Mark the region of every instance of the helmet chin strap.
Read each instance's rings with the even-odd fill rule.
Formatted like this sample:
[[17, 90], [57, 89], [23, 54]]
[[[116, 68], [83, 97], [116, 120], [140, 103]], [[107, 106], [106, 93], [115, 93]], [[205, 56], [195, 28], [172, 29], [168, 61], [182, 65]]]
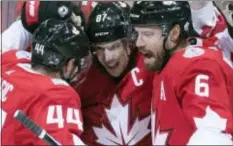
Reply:
[[[168, 48], [166, 47], [166, 43], [168, 39], [168, 36], [174, 25], [175, 24], [171, 25], [173, 24], [163, 24], [159, 27], [161, 27], [163, 38], [164, 36], [163, 42], [163, 46], [164, 54], [163, 59], [164, 57], [163, 62], [161, 67], [161, 71], [163, 69], [169, 60], [171, 56], [172, 53], [177, 50], [177, 49], [181, 42], [181, 39], [179, 39], [178, 43], [173, 47], [172, 48]], [[181, 36], [178, 37], [181, 38]]]
[[69, 74], [69, 75], [67, 78], [64, 74], [64, 70], [62, 67], [59, 72], [60, 74], [61, 79], [65, 80], [67, 83], [71, 83], [71, 81], [75, 78], [77, 74], [80, 70], [80, 66], [78, 66], [78, 69], [74, 72]]

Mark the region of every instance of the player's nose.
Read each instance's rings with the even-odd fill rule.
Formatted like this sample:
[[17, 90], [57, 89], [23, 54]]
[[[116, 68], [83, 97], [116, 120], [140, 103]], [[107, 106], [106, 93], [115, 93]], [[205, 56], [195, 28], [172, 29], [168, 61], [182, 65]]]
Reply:
[[139, 33], [136, 41], [136, 47], [141, 48], [145, 47], [145, 42], [140, 34]]
[[114, 60], [114, 53], [113, 52], [108, 50], [109, 49], [105, 49], [104, 52], [104, 57], [106, 62], [112, 62], [110, 61]]

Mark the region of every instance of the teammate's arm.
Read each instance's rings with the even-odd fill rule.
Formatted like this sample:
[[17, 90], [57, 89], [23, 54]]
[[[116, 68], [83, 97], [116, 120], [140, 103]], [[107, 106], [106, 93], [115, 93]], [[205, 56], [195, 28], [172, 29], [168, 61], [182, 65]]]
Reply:
[[25, 50], [31, 40], [31, 33], [25, 30], [22, 24], [21, 20], [17, 20], [8, 28], [2, 33], [2, 53], [3, 53], [10, 50], [14, 49], [21, 50]]
[[223, 17], [220, 13], [215, 7], [212, 1], [190, 1], [190, 4], [192, 15], [193, 26], [195, 30], [200, 36], [205, 38], [214, 36], [215, 35], [225, 30], [227, 26]]
[[185, 70], [177, 80], [178, 84], [178, 91], [179, 95], [177, 95], [182, 104], [183, 112], [186, 116], [187, 119], [193, 127], [195, 131], [190, 138], [188, 145], [195, 145], [199, 144], [204, 145], [223, 145], [231, 145], [233, 144], [231, 135], [229, 134], [233, 133], [233, 117], [232, 108], [233, 100], [229, 92], [233, 88], [229, 86], [227, 78], [223, 68], [215, 61], [206, 59], [197, 61], [189, 66], [189, 68]]
[[[72, 88], [68, 88], [68, 90], [64, 88], [56, 88], [45, 91], [36, 103], [36, 104], [32, 109], [30, 117], [43, 128], [53, 137], [59, 142], [63, 145], [84, 145], [84, 144], [79, 137], [83, 131], [83, 122], [82, 118], [81, 107], [79, 99], [79, 97], [75, 91], [73, 90], [69, 90]], [[46, 143], [38, 138], [36, 137], [33, 141], [34, 146], [35, 145], [45, 145]]]
[[13, 49], [26, 50], [30, 41], [31, 41], [31, 35], [40, 23], [49, 18], [52, 18], [62, 20], [66, 20], [71, 18], [72, 21], [78, 25], [83, 25], [80, 12], [76, 9], [75, 5], [72, 4], [72, 2], [64, 1], [51, 1], [47, 2], [37, 1], [33, 0], [35, 1], [25, 1], [22, 8], [22, 11], [20, 19], [13, 23], [7, 30], [3, 32], [2, 37], [2, 52], [5, 52]]

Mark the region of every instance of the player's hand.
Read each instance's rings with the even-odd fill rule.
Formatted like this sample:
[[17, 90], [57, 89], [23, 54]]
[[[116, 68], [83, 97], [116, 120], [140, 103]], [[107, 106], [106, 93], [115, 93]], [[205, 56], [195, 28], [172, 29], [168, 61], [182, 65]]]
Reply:
[[22, 22], [25, 29], [32, 33], [33, 33], [40, 23], [49, 18], [52, 18], [62, 20], [69, 20], [73, 21], [76, 25], [80, 25], [78, 26], [84, 25], [83, 16], [82, 12], [80, 11], [79, 6], [76, 5], [70, 1], [40, 1], [34, 0], [36, 1], [25, 1], [22, 8], [21, 17]]

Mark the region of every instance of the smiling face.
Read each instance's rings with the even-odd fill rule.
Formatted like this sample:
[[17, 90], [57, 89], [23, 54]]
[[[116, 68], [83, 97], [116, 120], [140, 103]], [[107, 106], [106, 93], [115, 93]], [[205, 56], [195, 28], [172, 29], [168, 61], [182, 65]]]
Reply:
[[97, 44], [95, 50], [97, 57], [99, 61], [110, 75], [114, 77], [118, 77], [124, 72], [127, 67], [129, 62], [129, 58], [130, 50], [126, 42], [124, 42], [121, 40], [117, 40], [112, 42], [107, 43], [103, 43]]

